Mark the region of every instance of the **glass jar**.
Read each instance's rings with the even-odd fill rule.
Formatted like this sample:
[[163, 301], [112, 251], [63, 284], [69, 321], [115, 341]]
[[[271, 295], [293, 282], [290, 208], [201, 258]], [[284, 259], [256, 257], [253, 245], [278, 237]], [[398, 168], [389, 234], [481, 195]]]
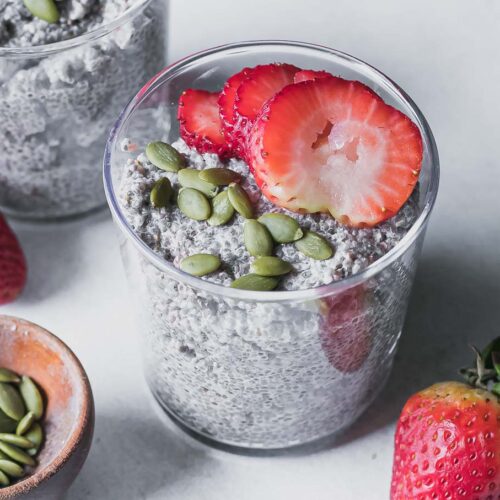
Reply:
[[[400, 336], [426, 227], [437, 193], [439, 170], [437, 153], [431, 131], [417, 107], [401, 89], [377, 70], [351, 56], [323, 47], [303, 43], [271, 41], [245, 43], [220, 47], [196, 54], [171, 65], [149, 82], [124, 110], [109, 138], [104, 161], [105, 188], [109, 205], [120, 231], [126, 273], [131, 283], [139, 313], [140, 332], [143, 338], [146, 377], [154, 396], [167, 413], [185, 429], [209, 443], [229, 448], [275, 449], [299, 445], [339, 432], [358, 418], [379, 393], [389, 375], [397, 343]], [[289, 63], [299, 67], [325, 70], [348, 79], [360, 80], [375, 90], [385, 101], [408, 115], [420, 129], [423, 138], [424, 154], [419, 186], [419, 214], [415, 223], [395, 248], [360, 272], [346, 279], [313, 289], [293, 291], [254, 292], [229, 288], [185, 274], [152, 251], [134, 232], [123, 215], [117, 193], [127, 157], [118, 147], [124, 138], [131, 137], [141, 148], [151, 139], [160, 137], [171, 142], [178, 138], [176, 112], [179, 95], [187, 86], [218, 90], [226, 78], [245, 67], [277, 61]]]
[[2, 147], [0, 158], [0, 210], [14, 216], [35, 219], [47, 219], [77, 215], [92, 210], [105, 204], [101, 170], [102, 154], [108, 132], [118, 114], [142, 83], [159, 71], [166, 64], [167, 0], [140, 0], [135, 5], [111, 23], [77, 37], [46, 45], [14, 48], [0, 47], [0, 143]]

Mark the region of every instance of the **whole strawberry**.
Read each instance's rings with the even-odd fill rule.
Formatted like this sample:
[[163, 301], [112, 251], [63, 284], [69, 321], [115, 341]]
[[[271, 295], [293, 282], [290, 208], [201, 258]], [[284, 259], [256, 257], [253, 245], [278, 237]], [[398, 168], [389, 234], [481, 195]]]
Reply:
[[460, 371], [469, 383], [445, 382], [436, 384], [412, 396], [404, 407], [397, 426], [391, 490], [391, 500], [496, 500], [500, 498], [500, 386], [500, 338], [494, 341], [480, 354], [476, 349], [476, 367]]
[[20, 245], [15, 235], [7, 223], [2, 215], [0, 215], [0, 305], [8, 303], [12, 301], [20, 294], [24, 287], [26, 282], [27, 271], [25, 258]]

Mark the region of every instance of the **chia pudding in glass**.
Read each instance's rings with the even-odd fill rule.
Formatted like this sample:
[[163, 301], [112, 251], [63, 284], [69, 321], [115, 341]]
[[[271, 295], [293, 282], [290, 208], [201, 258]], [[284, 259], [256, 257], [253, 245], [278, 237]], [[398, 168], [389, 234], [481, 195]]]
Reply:
[[105, 193], [121, 235], [123, 258], [137, 308], [147, 382], [160, 405], [180, 426], [207, 442], [229, 448], [276, 449], [299, 445], [339, 432], [354, 421], [376, 397], [388, 377], [402, 327], [426, 227], [438, 188], [438, 158], [432, 135], [424, 117], [405, 93], [384, 75], [359, 60], [327, 48], [295, 42], [249, 42], [212, 49], [172, 64], [146, 85], [122, 113], [109, 138], [104, 161]]
[[46, 0], [0, 0], [0, 141], [2, 148], [0, 163], [0, 210], [15, 216], [34, 219], [47, 219], [77, 215], [102, 206], [105, 202], [100, 165], [107, 133], [117, 115], [140, 84], [150, 78], [166, 64], [167, 4], [165, 0]]

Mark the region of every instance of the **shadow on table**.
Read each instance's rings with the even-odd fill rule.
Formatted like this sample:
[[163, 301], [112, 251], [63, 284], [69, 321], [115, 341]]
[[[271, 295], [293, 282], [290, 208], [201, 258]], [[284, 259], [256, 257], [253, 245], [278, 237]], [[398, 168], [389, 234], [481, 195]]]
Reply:
[[169, 490], [178, 482], [190, 481], [202, 475], [201, 471], [209, 460], [215, 463], [207, 454], [209, 450], [181, 438], [157, 417], [149, 406], [145, 405], [144, 411], [152, 413], [146, 418], [120, 415], [100, 415], [96, 423], [96, 431], [90, 455], [82, 471], [66, 497], [75, 500], [101, 500], [107, 499], [134, 500], [152, 498], [160, 489], [170, 498]]
[[458, 369], [472, 362], [473, 357], [467, 344], [483, 346], [500, 333], [500, 268], [490, 263], [483, 263], [475, 259], [470, 259], [464, 252], [463, 260], [449, 259], [442, 255], [438, 256], [427, 255], [420, 263], [404, 329], [392, 374], [386, 387], [373, 405], [340, 441], [347, 442], [363, 436], [396, 420], [407, 398], [415, 392], [436, 382], [459, 378]]
[[85, 257], [85, 232], [90, 231], [97, 224], [109, 219], [109, 211], [101, 210], [69, 221], [63, 220], [56, 222], [42, 222], [38, 223], [9, 220], [13, 227], [20, 241], [26, 256], [28, 267], [28, 280], [26, 288], [18, 301], [27, 304], [38, 302], [55, 293], [64, 291], [68, 281], [73, 281], [78, 276], [82, 261]]

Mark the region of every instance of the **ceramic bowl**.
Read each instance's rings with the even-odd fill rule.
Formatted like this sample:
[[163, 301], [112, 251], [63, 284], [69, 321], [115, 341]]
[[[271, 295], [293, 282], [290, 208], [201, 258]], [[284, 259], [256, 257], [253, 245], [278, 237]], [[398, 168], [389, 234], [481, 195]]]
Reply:
[[0, 365], [21, 374], [25, 374], [33, 378], [43, 391], [46, 399], [46, 409], [44, 420], [45, 441], [37, 457], [38, 465], [26, 478], [6, 488], [0, 488], [0, 500], [24, 498], [43, 500], [55, 500], [62, 497], [78, 474], [88, 454], [91, 445], [94, 423], [94, 403], [88, 378], [81, 364], [73, 353], [62, 341], [46, 330], [37, 325], [21, 319], [0, 315]]

